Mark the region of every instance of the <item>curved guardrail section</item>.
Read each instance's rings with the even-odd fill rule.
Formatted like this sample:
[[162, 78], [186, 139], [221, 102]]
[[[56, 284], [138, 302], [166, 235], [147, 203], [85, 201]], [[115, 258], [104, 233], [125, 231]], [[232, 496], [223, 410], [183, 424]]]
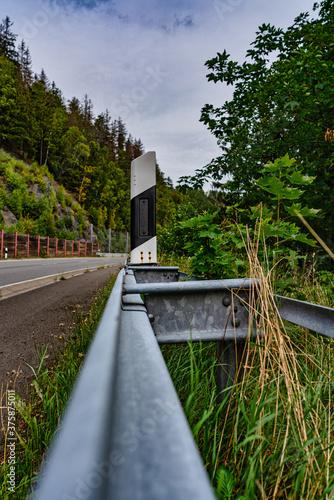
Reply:
[[155, 337], [146, 310], [139, 295], [133, 295], [122, 300], [123, 282], [126, 276], [134, 282], [134, 274], [126, 275], [123, 269], [119, 274], [92, 343], [59, 431], [47, 459], [40, 486], [33, 496], [34, 500], [88, 500], [143, 499], [147, 500], [178, 499], [183, 500], [187, 498], [209, 500], [215, 497]]
[[[155, 185], [155, 154], [151, 152], [134, 161], [131, 178], [133, 232], [132, 263], [120, 272], [87, 356], [59, 431], [47, 459], [34, 500], [213, 500], [215, 497], [161, 353], [158, 344], [194, 341], [214, 341], [217, 345], [217, 364], [216, 381], [219, 401], [224, 390], [237, 381], [242, 374], [243, 359], [248, 339], [257, 334], [255, 314], [249, 315], [250, 308], [257, 310], [255, 305], [258, 281], [247, 279], [179, 282], [187, 276], [176, 268], [151, 266], [156, 260], [155, 213], [154, 201]], [[284, 297], [275, 296], [281, 318], [334, 338], [334, 310]]]
[[[247, 306], [250, 292], [259, 287], [256, 279], [179, 282], [180, 274], [178, 268], [127, 266], [119, 274], [92, 343], [59, 431], [46, 461], [38, 489], [33, 496], [33, 500], [113, 500], [130, 499], [161, 500], [180, 499], [209, 500], [215, 497], [159, 348], [158, 343], [183, 342], [190, 340], [216, 341], [219, 363], [216, 377], [218, 394], [237, 380], [250, 328]], [[334, 310], [284, 297], [275, 296], [282, 318], [334, 338]]]
[[299, 300], [298, 300], [277, 295], [275, 296], [281, 318], [295, 324], [309, 329], [328, 337], [334, 338], [334, 309]]

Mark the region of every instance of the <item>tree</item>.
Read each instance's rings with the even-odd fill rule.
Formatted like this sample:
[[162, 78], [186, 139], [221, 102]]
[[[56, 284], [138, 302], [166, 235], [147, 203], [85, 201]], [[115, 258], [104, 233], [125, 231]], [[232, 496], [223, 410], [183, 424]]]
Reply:
[[18, 62], [20, 67], [21, 75], [23, 81], [26, 86], [31, 85], [32, 81], [32, 69], [31, 71], [32, 63], [29, 48], [26, 44], [23, 38], [18, 48]]
[[116, 132], [116, 147], [117, 155], [119, 154], [121, 150], [124, 150], [127, 133], [126, 127], [124, 123], [120, 117], [119, 116], [118, 120], [115, 120], [114, 124]]
[[[30, 90], [30, 112], [31, 130], [30, 135], [33, 137], [36, 160], [38, 160], [40, 165], [44, 164], [48, 161], [50, 152], [50, 146], [53, 151], [55, 150], [54, 143], [54, 136], [57, 130], [59, 136], [58, 147], [61, 147], [60, 143], [62, 139], [63, 131], [61, 124], [64, 124], [65, 118], [60, 119], [62, 115], [65, 111], [60, 92], [55, 86], [50, 87], [43, 69], [40, 78], [31, 85]], [[61, 127], [61, 133], [59, 134], [59, 127]], [[55, 112], [59, 109], [59, 113]]]
[[43, 68], [42, 69], [40, 75], [38, 75], [38, 81], [42, 83], [44, 87], [45, 90], [49, 90], [50, 88], [50, 83], [48, 78]]
[[82, 123], [82, 118], [83, 120], [82, 113], [81, 104], [78, 98], [74, 97], [69, 101], [68, 102], [67, 111], [69, 119], [69, 127], [80, 127]]
[[98, 115], [94, 123], [94, 138], [99, 144], [103, 146], [107, 145], [110, 141], [111, 136], [109, 126], [109, 122], [108, 118], [109, 116], [108, 114], [106, 119], [106, 113], [101, 113], [103, 114]]
[[13, 148], [16, 143], [20, 140], [20, 135], [17, 108], [17, 97], [18, 93], [15, 67], [13, 63], [9, 61], [6, 57], [0, 55], [0, 146], [2, 147]]
[[247, 60], [241, 64], [230, 59], [230, 55], [224, 51], [205, 63], [210, 71], [207, 77], [209, 81], [234, 86], [233, 98], [218, 108], [208, 104], [202, 108], [201, 120], [215, 136], [223, 153], [186, 182], [200, 186], [206, 178], [212, 178], [223, 191], [228, 204], [239, 203], [242, 208], [258, 203], [264, 197], [256, 183], [264, 164], [286, 154], [297, 159], [304, 172], [317, 178], [312, 185], [306, 189], [305, 200], [309, 206], [322, 210], [322, 216], [317, 218], [317, 230], [322, 230], [328, 242], [333, 242], [334, 212], [334, 178], [333, 174], [334, 156], [333, 144], [325, 139], [326, 132], [334, 127], [334, 47], [332, 36], [334, 28], [334, 4], [332, 0], [324, 0], [313, 8], [318, 11], [318, 17], [312, 20], [308, 14], [301, 14], [286, 31], [267, 24], [262, 25], [257, 32], [251, 49], [247, 51]]
[[0, 25], [0, 54], [6, 57], [13, 62], [17, 62], [17, 52], [15, 46], [17, 36], [11, 30], [13, 23], [7, 15]]
[[63, 157], [60, 169], [57, 173], [57, 177], [61, 180], [63, 180], [65, 186], [73, 191], [79, 187], [83, 183], [83, 178], [87, 176], [87, 164], [90, 153], [90, 149], [85, 137], [81, 130], [77, 127], [70, 127], [63, 138]]
[[91, 132], [93, 125], [94, 116], [93, 113], [93, 104], [91, 100], [86, 93], [84, 96], [82, 108], [82, 113], [83, 121], [82, 125], [85, 129], [87, 132]]

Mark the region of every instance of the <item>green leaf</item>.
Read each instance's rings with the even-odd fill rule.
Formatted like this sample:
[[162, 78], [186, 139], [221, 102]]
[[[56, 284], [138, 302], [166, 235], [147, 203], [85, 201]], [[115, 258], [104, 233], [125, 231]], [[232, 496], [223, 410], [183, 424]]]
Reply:
[[286, 188], [283, 188], [280, 194], [280, 197], [286, 199], [291, 199], [289, 200], [296, 199], [297, 199], [305, 192], [301, 190], [296, 188], [284, 187]]
[[315, 176], [302, 175], [302, 173], [298, 171], [294, 171], [291, 175], [287, 175], [287, 177], [293, 185], [294, 184], [299, 184], [304, 185], [311, 184], [314, 180], [317, 177]]
[[262, 189], [274, 195], [276, 197], [273, 199], [296, 199], [300, 197], [304, 192], [296, 188], [284, 187], [284, 183], [275, 176], [273, 176], [267, 179], [260, 179], [256, 182]]
[[307, 238], [307, 236], [303, 234], [299, 234], [298, 236], [297, 234], [295, 238], [296, 240], [309, 245], [312, 246], [316, 246], [317, 242], [314, 240], [310, 240], [312, 239]]
[[277, 196], [281, 193], [284, 186], [284, 183], [277, 178], [276, 176], [272, 176], [271, 178], [263, 179], [259, 179], [257, 182], [260, 188], [265, 190], [268, 192]]
[[296, 204], [293, 204], [293, 205], [289, 207], [285, 207], [285, 209], [289, 214], [293, 216], [297, 216], [297, 213], [301, 214], [304, 217], [313, 217], [317, 215], [321, 210], [320, 209], [316, 209], [305, 207], [302, 208], [300, 203]]
[[212, 231], [208, 230], [210, 231], [202, 230], [204, 231], [200, 231], [199, 236], [200, 238], [204, 238], [208, 237], [208, 238], [212, 239], [218, 236], [219, 233]]
[[284, 105], [284, 109], [290, 108], [292, 110], [297, 106], [301, 105], [296, 101], [291, 101], [289, 102]]

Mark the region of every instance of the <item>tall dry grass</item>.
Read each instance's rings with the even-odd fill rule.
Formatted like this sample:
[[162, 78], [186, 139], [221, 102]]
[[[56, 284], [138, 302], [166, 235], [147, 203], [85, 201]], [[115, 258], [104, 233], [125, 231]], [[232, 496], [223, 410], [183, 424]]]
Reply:
[[[332, 403], [334, 384], [333, 372], [334, 340], [284, 322], [280, 318], [274, 294], [279, 262], [270, 267], [269, 251], [258, 249], [263, 244], [260, 225], [253, 238], [248, 236], [245, 245], [249, 262], [249, 277], [257, 279], [259, 285], [253, 294], [249, 305], [251, 330], [257, 324], [257, 337], [249, 336], [243, 367], [243, 376], [240, 382], [226, 392], [222, 402], [218, 406], [216, 401], [215, 370], [217, 364], [215, 344], [191, 344], [187, 346], [163, 346], [163, 352], [203, 459], [217, 493], [217, 498], [250, 499], [334, 499], [334, 408]], [[327, 293], [317, 283], [316, 287], [319, 298]], [[314, 275], [313, 285], [305, 288], [305, 292], [314, 291]], [[307, 277], [302, 281], [306, 285]]]

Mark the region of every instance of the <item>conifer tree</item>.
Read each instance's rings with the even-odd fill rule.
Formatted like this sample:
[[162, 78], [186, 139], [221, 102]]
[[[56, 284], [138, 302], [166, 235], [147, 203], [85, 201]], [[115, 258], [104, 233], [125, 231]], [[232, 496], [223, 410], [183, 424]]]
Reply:
[[50, 83], [48, 77], [47, 77], [45, 72], [43, 68], [42, 69], [40, 75], [38, 75], [38, 81], [42, 83], [46, 91], [50, 89]]
[[92, 129], [94, 116], [93, 113], [93, 104], [91, 100], [86, 93], [84, 96], [82, 108], [83, 122], [83, 126], [86, 130], [90, 132]]
[[124, 150], [127, 133], [126, 127], [123, 121], [122, 120], [120, 116], [115, 122], [116, 126], [117, 140], [116, 139], [117, 154], [119, 154], [121, 150]]
[[106, 112], [99, 115], [96, 119], [94, 123], [94, 137], [97, 142], [103, 146], [108, 146], [111, 140], [110, 121], [110, 117], [107, 109]]
[[23, 39], [19, 45], [18, 50], [18, 61], [21, 73], [22, 80], [25, 86], [31, 85], [32, 81], [32, 68], [31, 70], [32, 62], [29, 48]]
[[17, 52], [15, 47], [17, 35], [12, 32], [11, 29], [13, 23], [7, 15], [0, 25], [0, 54], [6, 57], [13, 62], [17, 62]]
[[72, 99], [68, 101], [67, 111], [68, 115], [69, 123], [69, 127], [80, 127], [82, 124], [82, 115], [81, 104], [78, 98], [74, 97]]

